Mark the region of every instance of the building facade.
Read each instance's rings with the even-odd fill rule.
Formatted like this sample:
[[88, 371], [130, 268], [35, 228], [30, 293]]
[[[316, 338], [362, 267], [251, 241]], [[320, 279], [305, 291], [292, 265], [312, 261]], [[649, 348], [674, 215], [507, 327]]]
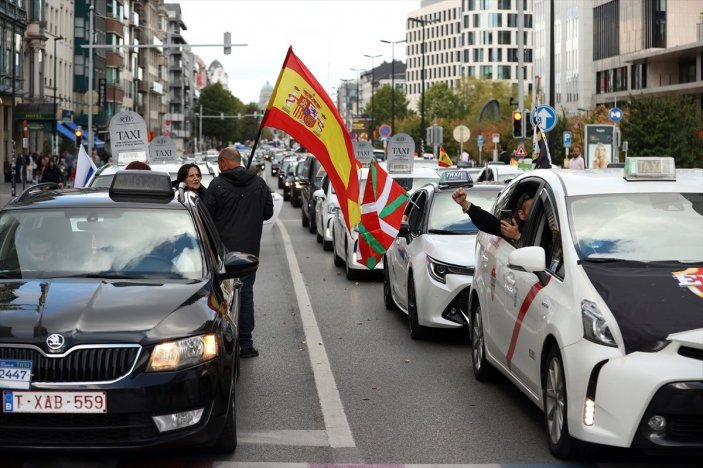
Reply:
[[169, 136], [176, 142], [177, 151], [180, 156], [185, 152], [194, 152], [194, 143], [192, 136], [193, 109], [195, 86], [195, 57], [189, 48], [185, 47], [186, 41], [182, 34], [187, 28], [182, 16], [181, 9], [178, 4], [165, 4], [168, 17], [168, 37], [172, 43], [185, 45], [183, 47], [167, 49], [168, 64], [169, 110], [167, 117], [170, 125], [166, 125], [162, 133]]
[[218, 60], [214, 60], [208, 68], [207, 72], [208, 80], [208, 84], [220, 83], [224, 89], [229, 90], [229, 78], [222, 65]]
[[14, 119], [14, 111], [16, 105], [24, 94], [24, 44], [23, 39], [27, 24], [27, 12], [24, 8], [24, 2], [20, 0], [0, 0], [0, 54], [1, 58], [0, 67], [0, 160], [10, 162], [13, 156], [13, 149], [19, 153], [21, 149], [22, 129], [22, 121]]

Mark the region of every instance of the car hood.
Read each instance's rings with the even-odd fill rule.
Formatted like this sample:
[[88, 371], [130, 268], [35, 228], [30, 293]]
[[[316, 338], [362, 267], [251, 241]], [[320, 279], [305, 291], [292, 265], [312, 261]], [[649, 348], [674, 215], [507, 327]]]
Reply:
[[591, 282], [614, 316], [622, 333], [626, 353], [655, 350], [673, 334], [703, 328], [703, 289], [700, 285], [700, 281], [703, 276], [703, 265], [686, 266], [676, 263], [646, 263], [627, 261], [604, 263], [595, 263], [584, 261], [582, 265]]
[[46, 337], [55, 333], [63, 335], [67, 347], [84, 342], [108, 342], [141, 343], [192, 334], [210, 325], [217, 313], [207, 307], [211, 282], [201, 281], [160, 283], [155, 281], [141, 282], [130, 280], [111, 281], [87, 279], [55, 279], [0, 282], [0, 343], [32, 343], [46, 349]]
[[427, 234], [425, 237], [425, 253], [434, 259], [445, 263], [469, 267], [474, 266], [475, 261], [474, 256], [476, 241], [476, 235], [455, 235], [433, 234]]

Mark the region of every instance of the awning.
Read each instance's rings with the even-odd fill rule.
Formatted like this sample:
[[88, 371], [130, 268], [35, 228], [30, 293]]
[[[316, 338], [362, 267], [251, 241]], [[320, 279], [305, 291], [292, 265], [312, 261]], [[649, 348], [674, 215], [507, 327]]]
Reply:
[[[78, 127], [75, 123], [71, 122], [59, 122], [57, 125], [57, 129], [60, 134], [65, 138], [75, 143], [76, 138], [75, 136], [75, 132]], [[99, 149], [103, 149], [105, 145], [105, 142], [96, 136], [94, 139], [94, 146]], [[84, 135], [83, 140], [83, 144], [87, 145], [88, 141], [87, 139], [87, 135]]]

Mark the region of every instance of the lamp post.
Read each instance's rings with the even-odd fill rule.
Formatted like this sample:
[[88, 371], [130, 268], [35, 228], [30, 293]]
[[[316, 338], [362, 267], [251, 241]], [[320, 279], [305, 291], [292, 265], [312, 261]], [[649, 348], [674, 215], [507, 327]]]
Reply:
[[371, 142], [373, 142], [373, 138], [375, 130], [374, 115], [374, 91], [375, 73], [375, 69], [374, 62], [375, 58], [381, 57], [381, 55], [372, 55], [364, 54], [365, 57], [371, 58], [372, 63], [372, 67], [371, 72], [372, 70], [371, 87], [371, 122], [369, 134]]
[[439, 21], [437, 20], [424, 19], [416, 17], [409, 17], [408, 20], [413, 22], [420, 23], [422, 27], [422, 39], [421, 48], [422, 58], [421, 81], [421, 121], [420, 136], [423, 140], [425, 136], [425, 102], [424, 98], [425, 90], [425, 41], [425, 25]]
[[57, 41], [65, 39], [64, 37], [59, 35], [60, 36], [53, 37], [54, 45], [54, 53], [53, 76], [54, 93], [53, 94], [53, 135], [52, 148], [54, 154], [58, 154], [58, 146], [57, 127], [58, 123], [57, 110], [57, 94], [58, 90], [57, 79]]
[[394, 100], [395, 92], [395, 88], [394, 79], [395, 75], [394, 64], [395, 63], [394, 56], [394, 47], [396, 43], [404, 43], [408, 40], [404, 39], [397, 41], [393, 41], [381, 40], [382, 43], [386, 43], [391, 44], [392, 48], [392, 54], [391, 77], [391, 128], [394, 133], [395, 131], [394, 119], [395, 117], [395, 98]]

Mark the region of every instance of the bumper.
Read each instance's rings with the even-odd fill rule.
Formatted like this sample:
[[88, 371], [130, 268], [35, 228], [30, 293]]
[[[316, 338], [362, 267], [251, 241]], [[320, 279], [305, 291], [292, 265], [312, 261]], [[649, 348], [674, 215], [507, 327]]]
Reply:
[[[600, 346], [583, 340], [563, 350], [568, 379], [569, 411], [568, 417], [571, 435], [578, 439], [594, 443], [623, 447], [658, 448], [667, 447], [703, 447], [703, 361], [678, 355], [678, 344], [672, 343], [660, 351], [652, 353], [636, 352], [622, 357], [617, 350]], [[669, 416], [674, 426], [671, 433], [653, 434], [647, 423], [654, 414]], [[595, 405], [593, 425], [584, 425], [584, 410], [589, 378], [594, 373], [591, 387]], [[598, 373], [590, 372], [600, 361], [606, 361]], [[578, 372], [580, 368], [588, 371]]]
[[[4, 449], [90, 450], [118, 449], [132, 450], [206, 444], [215, 440], [221, 432], [225, 422], [232, 383], [231, 367], [224, 373], [220, 371], [216, 360], [190, 369], [169, 373], [137, 374], [110, 385], [91, 385], [40, 389], [44, 391], [76, 390], [91, 391], [99, 390], [107, 392], [107, 414], [56, 414], [0, 413], [0, 446]], [[160, 433], [151, 417], [192, 410], [204, 408], [200, 421], [192, 426]]]
[[418, 322], [423, 326], [438, 328], [460, 328], [467, 325], [469, 292], [472, 276], [452, 274], [446, 276], [446, 283], [440, 283], [428, 277], [426, 270], [422, 272], [425, 276], [421, 280], [416, 278], [416, 292], [418, 311]]

